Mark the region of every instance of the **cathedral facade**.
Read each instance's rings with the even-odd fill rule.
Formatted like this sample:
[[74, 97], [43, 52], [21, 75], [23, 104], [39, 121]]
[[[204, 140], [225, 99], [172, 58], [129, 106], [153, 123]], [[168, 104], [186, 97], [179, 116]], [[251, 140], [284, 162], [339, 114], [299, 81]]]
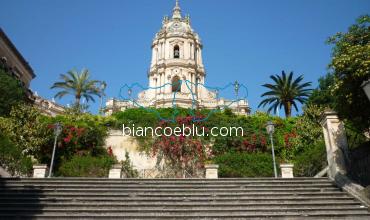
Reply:
[[[178, 1], [177, 0], [171, 17], [164, 16], [161, 28], [154, 38], [151, 46], [152, 52], [152, 57], [150, 67], [147, 76], [149, 81], [147, 89], [139, 93], [137, 99], [133, 100], [125, 100], [109, 99], [106, 103], [105, 113], [108, 115], [118, 111], [123, 111], [129, 108], [142, 107], [164, 108], [177, 106], [184, 108], [189, 108], [222, 109], [226, 107], [231, 109], [234, 113], [247, 115], [251, 112], [246, 99], [238, 99], [233, 101], [218, 97], [219, 91], [207, 89], [205, 85], [206, 72], [203, 64], [202, 55], [203, 46], [199, 35], [192, 29], [189, 16], [182, 16]], [[237, 81], [234, 86], [238, 86]]]

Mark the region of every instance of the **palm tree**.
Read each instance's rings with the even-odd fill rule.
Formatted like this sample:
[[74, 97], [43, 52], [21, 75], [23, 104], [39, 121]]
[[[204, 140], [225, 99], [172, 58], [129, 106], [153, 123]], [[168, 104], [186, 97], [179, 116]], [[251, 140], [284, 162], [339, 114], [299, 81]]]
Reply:
[[301, 75], [297, 78], [293, 80], [293, 72], [290, 72], [288, 77], [284, 71], [282, 71], [282, 76], [277, 75], [271, 75], [270, 77], [274, 82], [274, 84], [264, 84], [263, 86], [269, 89], [270, 91], [263, 93], [261, 97], [267, 96], [268, 97], [261, 101], [258, 107], [263, 106], [270, 105], [267, 112], [275, 111], [279, 108], [284, 107], [286, 117], [290, 117], [291, 113], [292, 105], [298, 112], [297, 101], [302, 104], [307, 101], [307, 97], [309, 96], [312, 89], [306, 88], [311, 86], [311, 82], [302, 83], [303, 75]]
[[51, 89], [60, 89], [62, 90], [56, 93], [55, 98], [61, 98], [68, 94], [75, 96], [75, 106], [77, 110], [80, 110], [80, 101], [82, 97], [86, 99], [87, 102], [91, 100], [91, 101], [95, 102], [94, 96], [101, 97], [101, 92], [97, 84], [102, 83], [97, 80], [90, 80], [90, 74], [88, 69], [84, 69], [79, 73], [74, 69], [69, 71], [65, 74], [60, 74], [60, 78], [62, 81], [54, 83]]

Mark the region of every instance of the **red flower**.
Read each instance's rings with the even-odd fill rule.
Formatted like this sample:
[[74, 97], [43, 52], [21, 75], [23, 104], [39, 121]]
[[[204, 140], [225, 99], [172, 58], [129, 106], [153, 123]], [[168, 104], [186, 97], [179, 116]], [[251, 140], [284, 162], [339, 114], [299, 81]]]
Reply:
[[113, 151], [110, 145], [107, 150], [107, 152], [109, 156], [113, 156]]
[[285, 145], [288, 149], [289, 148], [291, 147], [291, 143], [290, 140], [291, 138], [295, 138], [296, 136], [296, 135], [293, 131], [292, 133], [288, 133], [284, 135], [284, 139]]
[[69, 137], [67, 137], [63, 139], [65, 143], [69, 143], [71, 140], [71, 138]]

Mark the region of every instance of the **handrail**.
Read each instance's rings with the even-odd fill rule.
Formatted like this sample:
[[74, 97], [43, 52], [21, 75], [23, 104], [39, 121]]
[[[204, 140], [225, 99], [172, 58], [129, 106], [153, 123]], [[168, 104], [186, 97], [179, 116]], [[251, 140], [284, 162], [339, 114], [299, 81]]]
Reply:
[[328, 173], [329, 167], [330, 166], [326, 166], [326, 167], [314, 176], [314, 178], [319, 178], [324, 176]]

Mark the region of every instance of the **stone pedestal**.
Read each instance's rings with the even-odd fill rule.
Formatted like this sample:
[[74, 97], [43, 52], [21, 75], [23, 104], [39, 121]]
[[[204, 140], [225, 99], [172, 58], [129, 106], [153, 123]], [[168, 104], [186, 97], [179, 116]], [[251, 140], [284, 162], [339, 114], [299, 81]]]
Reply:
[[348, 145], [344, 127], [343, 123], [339, 119], [336, 113], [331, 111], [326, 111], [323, 115], [321, 123], [323, 130], [324, 136], [327, 155], [328, 166], [329, 168], [328, 172], [328, 176], [333, 179], [338, 172], [344, 175], [348, 174], [347, 173], [347, 168], [346, 161], [348, 161]]
[[206, 179], [217, 179], [218, 177], [218, 171], [219, 165], [213, 164], [207, 164], [209, 165], [205, 165], [206, 173]]
[[48, 169], [47, 165], [43, 164], [39, 164], [41, 165], [34, 165], [33, 168], [33, 177], [36, 178], [44, 178], [46, 177], [48, 173], [47, 174]]
[[281, 173], [281, 177], [284, 178], [294, 178], [293, 171], [293, 169], [294, 165], [292, 164], [280, 164]]
[[109, 170], [109, 174], [108, 178], [113, 178], [118, 179], [122, 177], [122, 165], [120, 164], [116, 164]]

